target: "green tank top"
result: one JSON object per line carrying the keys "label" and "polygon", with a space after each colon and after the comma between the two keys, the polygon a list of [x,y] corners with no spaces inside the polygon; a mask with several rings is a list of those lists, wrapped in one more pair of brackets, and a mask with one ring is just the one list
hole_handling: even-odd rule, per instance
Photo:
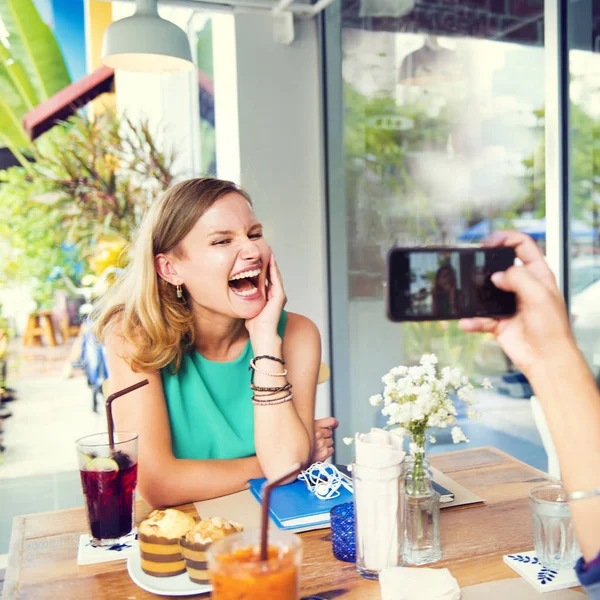
{"label": "green tank top", "polygon": [[[168,367],[162,369],[161,376],[168,411],[174,457],[182,459],[232,459],[256,455],[254,440],[254,406],[251,401],[249,362],[254,355],[249,339],[240,356],[231,362],[216,362],[208,360],[194,349],[184,355],[180,369],[176,373]],[[283,310],[278,327],[279,336],[283,339],[288,314]]]}

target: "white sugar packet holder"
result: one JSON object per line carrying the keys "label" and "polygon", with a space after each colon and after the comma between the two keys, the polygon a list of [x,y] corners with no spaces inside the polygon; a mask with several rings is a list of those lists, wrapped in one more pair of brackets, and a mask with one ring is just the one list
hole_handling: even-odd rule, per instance
{"label": "white sugar packet holder", "polygon": [[363,567],[369,571],[376,572],[398,564],[399,545],[398,528],[392,525],[402,518],[399,510],[401,499],[398,495],[399,488],[397,482],[401,474],[401,464],[405,454],[403,450],[403,438],[393,433],[380,429],[374,428],[366,434],[357,433],[355,437],[355,464],[361,475],[360,483],[355,479],[354,492],[355,511],[357,524],[357,553],[362,555]]}

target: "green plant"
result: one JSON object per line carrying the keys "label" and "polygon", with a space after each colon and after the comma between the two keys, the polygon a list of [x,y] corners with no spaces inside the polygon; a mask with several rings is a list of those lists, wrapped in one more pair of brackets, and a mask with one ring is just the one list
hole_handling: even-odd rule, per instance
{"label": "green plant", "polygon": [[8,38],[0,41],[0,143],[5,144],[20,160],[24,167],[29,166],[19,149],[31,150],[32,146],[22,123],[25,113],[47,99],[70,83],[70,77],[61,51],[52,31],[41,18],[32,0],[0,0],[0,17],[8,33]]}
{"label": "green plant", "polygon": [[480,354],[482,344],[492,336],[484,334],[467,334],[460,329],[457,321],[426,321],[422,322],[407,322],[401,324],[402,336],[402,350],[403,360],[408,364],[417,364],[422,353],[436,354],[439,360],[440,366],[458,367],[468,373],[475,374],[479,370],[477,360]]}
{"label": "green plant", "polygon": [[38,303],[43,307],[51,302],[54,289],[61,284],[61,279],[53,279],[51,275],[56,266],[77,283],[80,278],[94,270],[88,262],[106,249],[102,246],[108,240],[127,243],[149,205],[171,182],[174,156],[162,152],[146,121],[136,124],[107,111],[93,120],[81,116],[73,117],[63,126],[56,127],[35,142],[36,161],[27,168],[15,167],[0,173],[0,246],[4,260],[0,264],[0,283],[24,283],[30,286]]}

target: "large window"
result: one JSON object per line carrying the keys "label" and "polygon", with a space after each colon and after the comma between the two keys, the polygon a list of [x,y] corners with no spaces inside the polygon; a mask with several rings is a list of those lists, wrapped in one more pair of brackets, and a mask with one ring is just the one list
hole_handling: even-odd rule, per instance
{"label": "large window", "polygon": [[570,96],[569,113],[570,150],[569,155],[570,189],[570,269],[568,278],[574,330],[580,347],[596,378],[600,381],[600,245],[598,235],[600,224],[600,3],[587,0],[573,4],[569,3],[570,44],[569,61]]}
{"label": "large window", "polygon": [[[337,81],[343,106],[343,121],[336,136],[335,125],[329,122],[330,213],[332,276],[332,304],[335,412],[341,421],[342,436],[382,423],[366,400],[381,389],[381,376],[393,365],[414,363],[424,351],[436,352],[442,364],[462,367],[471,377],[492,377],[495,389],[480,396],[483,421],[466,427],[473,443],[494,445],[544,468],[545,458],[530,411],[527,386],[490,337],[461,334],[455,321],[394,325],[386,320],[384,305],[386,252],[395,245],[477,243],[493,230],[509,226],[528,231],[543,245],[545,241],[544,50],[544,8],[543,1],[439,3],[421,1],[343,0],[337,27],[341,27],[341,78]],[[328,99],[335,102],[335,51],[328,49]],[[452,449],[450,439],[438,435],[438,450]],[[343,338],[348,351],[344,361],[335,361]],[[336,286],[339,268],[344,267],[347,279]],[[340,459],[347,459],[351,453],[338,443]],[[336,190],[335,182],[343,180],[343,190]],[[340,32],[331,31],[330,42]]]}

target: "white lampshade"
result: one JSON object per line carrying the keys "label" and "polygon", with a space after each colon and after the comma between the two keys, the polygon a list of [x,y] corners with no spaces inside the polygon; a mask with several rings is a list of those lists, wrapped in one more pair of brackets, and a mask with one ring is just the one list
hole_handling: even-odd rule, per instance
{"label": "white lampshade", "polygon": [[103,64],[114,69],[143,72],[188,71],[194,68],[189,42],[186,34],[181,28],[159,16],[157,11],[156,0],[137,0],[135,15],[115,21],[107,29],[104,35],[101,60]]}

